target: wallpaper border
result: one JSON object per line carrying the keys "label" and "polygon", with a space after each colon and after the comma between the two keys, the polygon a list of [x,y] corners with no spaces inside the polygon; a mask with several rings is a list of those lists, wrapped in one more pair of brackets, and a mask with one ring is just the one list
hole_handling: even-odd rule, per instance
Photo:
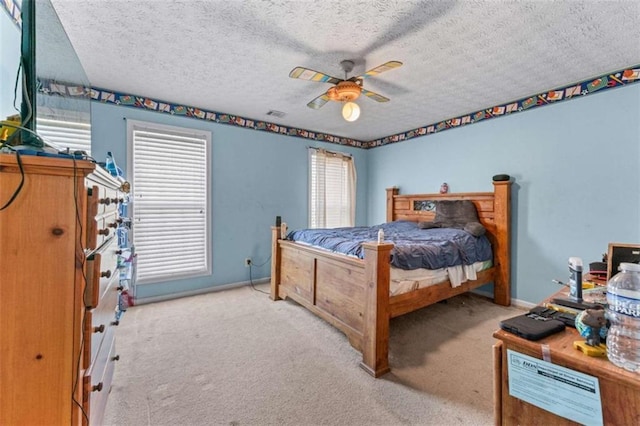
{"label": "wallpaper border", "polygon": [[67,96],[86,96],[88,92],[92,101],[148,110],[178,116],[182,116],[255,130],[263,131],[341,145],[367,149],[383,146],[460,127],[549,105],[640,82],[640,64],[580,82],[558,87],[545,92],[445,120],[407,131],[366,142],[334,135],[302,129],[215,111],[206,110],[195,107],[105,89],[95,88],[88,89],[80,86],[52,81],[40,81],[40,90],[46,93]]}
{"label": "wallpaper border", "polygon": [[236,115],[201,109],[196,107],[173,103],[155,99],[98,88],[91,88],[90,93],[91,99],[98,102],[143,109],[178,116],[182,116],[255,130],[268,132],[342,145],[361,148],[366,148],[366,142],[340,136],[282,125],[266,121],[256,120]]}
{"label": "wallpaper border", "polygon": [[576,83],[560,86],[550,90],[513,101],[483,109],[414,129],[367,142],[365,148],[373,148],[411,139],[417,137],[428,135],[494,118],[505,116],[547,105],[554,104],[607,90],[632,84],[640,81],[640,64],[638,64]]}

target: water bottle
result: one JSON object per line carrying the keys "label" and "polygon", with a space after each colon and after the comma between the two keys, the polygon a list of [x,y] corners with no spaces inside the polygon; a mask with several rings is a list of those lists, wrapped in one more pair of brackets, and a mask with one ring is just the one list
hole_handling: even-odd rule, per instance
{"label": "water bottle", "polygon": [[118,176],[117,166],[111,152],[107,152],[106,162],[105,163],[105,167],[110,174],[114,176]]}
{"label": "water bottle", "polygon": [[627,370],[640,373],[640,265],[632,263],[621,263],[619,267],[621,271],[609,280],[607,287],[607,316],[611,324],[607,336],[607,356],[612,363]]}

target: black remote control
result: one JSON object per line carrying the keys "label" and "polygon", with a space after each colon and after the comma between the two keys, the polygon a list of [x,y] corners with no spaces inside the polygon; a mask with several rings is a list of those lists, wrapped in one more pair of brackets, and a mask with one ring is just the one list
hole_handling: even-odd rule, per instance
{"label": "black remote control", "polygon": [[551,303],[559,305],[568,307],[579,310],[583,310],[593,308],[597,306],[597,304],[588,303],[584,302],[578,302],[566,299],[560,298],[553,298]]}

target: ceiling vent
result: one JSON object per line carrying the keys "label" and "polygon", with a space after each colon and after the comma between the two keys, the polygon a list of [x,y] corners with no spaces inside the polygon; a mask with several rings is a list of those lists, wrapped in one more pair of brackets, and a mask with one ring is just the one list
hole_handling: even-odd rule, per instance
{"label": "ceiling vent", "polygon": [[283,112],[275,110],[271,110],[267,112],[268,117],[269,116],[273,116],[279,118],[283,118],[286,114]]}

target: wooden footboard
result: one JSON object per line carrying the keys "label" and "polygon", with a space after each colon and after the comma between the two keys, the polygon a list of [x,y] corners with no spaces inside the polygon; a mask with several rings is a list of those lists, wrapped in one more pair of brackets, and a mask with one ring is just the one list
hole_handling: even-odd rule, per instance
{"label": "wooden footboard", "polygon": [[274,241],[272,259],[277,258],[276,267],[272,269],[271,296],[273,300],[289,297],[305,307],[343,332],[348,338],[352,346],[363,353],[362,367],[373,376],[377,377],[389,371],[388,356],[389,315],[390,255],[393,244],[366,243],[364,260],[332,253],[294,242],[280,240],[280,228],[271,227]]}
{"label": "wooden footboard", "polygon": [[387,189],[387,221],[402,220],[424,221],[433,219],[435,212],[422,208],[429,205],[428,201],[438,199],[468,199],[475,202],[481,221],[485,226],[493,247],[494,267],[478,273],[477,280],[468,281],[457,287],[452,287],[449,281],[410,292],[390,297],[390,253],[394,244],[373,242],[363,244],[365,256],[363,260],[327,251],[291,241],[281,240],[280,227],[272,227],[271,299],[277,300],[289,297],[305,307],[343,332],[353,347],[362,352],[363,356],[361,367],[374,377],[379,377],[390,370],[388,360],[389,319],[413,311],[489,283],[494,282],[494,301],[499,304],[510,305],[509,223],[510,219],[510,182],[494,182],[495,193],[398,195],[397,188]]}

